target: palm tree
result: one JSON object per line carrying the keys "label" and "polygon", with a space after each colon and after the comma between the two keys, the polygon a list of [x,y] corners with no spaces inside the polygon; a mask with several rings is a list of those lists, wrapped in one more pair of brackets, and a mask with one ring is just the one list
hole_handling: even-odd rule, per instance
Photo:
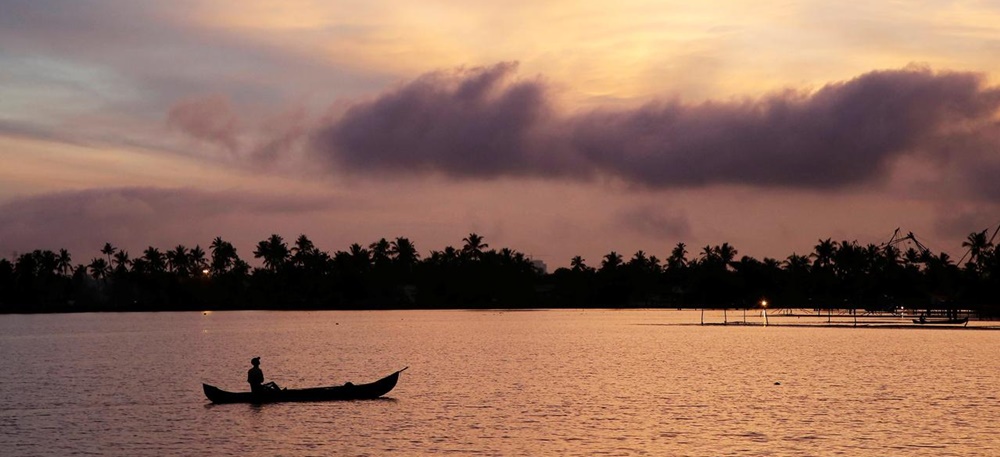
{"label": "palm tree", "polygon": [[631,260],[630,258],[629,264],[633,266],[641,268],[645,268],[648,261],[648,258],[646,254],[643,250],[638,250],[633,256]]}
{"label": "palm tree", "polygon": [[195,274],[205,274],[207,271],[208,264],[205,251],[198,245],[191,249],[188,255],[190,270]]}
{"label": "palm tree", "polygon": [[483,251],[489,247],[489,245],[483,242],[483,237],[475,233],[470,233],[468,237],[463,238],[464,245],[462,249],[462,254],[473,260],[478,260],[481,258]]}
{"label": "palm tree", "polygon": [[961,246],[968,249],[967,254],[969,257],[969,265],[974,265],[977,269],[981,269],[983,265],[983,254],[987,252],[992,247],[992,243],[987,238],[986,234],[988,229],[982,230],[984,231],[971,233]]}
{"label": "palm tree", "polygon": [[127,271],[132,262],[131,261],[128,252],[124,250],[119,250],[114,254],[113,259],[114,271],[117,273],[123,273]]}
{"label": "palm tree", "polygon": [[272,234],[267,240],[260,241],[254,253],[254,258],[262,258],[265,267],[272,271],[276,271],[284,266],[288,261],[290,252],[282,237],[276,234]]}
{"label": "palm tree", "polygon": [[236,262],[239,260],[234,246],[220,237],[216,237],[210,245],[211,255],[211,260],[210,267],[212,275],[220,275],[232,270]]}
{"label": "palm tree", "polygon": [[842,278],[850,275],[863,273],[865,263],[863,249],[854,241],[849,242],[843,239],[836,247],[832,261],[835,273]]}
{"label": "palm tree", "polygon": [[106,277],[108,272],[108,263],[102,258],[93,258],[88,267],[93,278],[98,280],[102,279]]}
{"label": "palm tree", "polygon": [[172,250],[167,251],[166,254],[167,265],[169,270],[183,277],[189,276],[190,272],[190,261],[188,251],[186,247],[182,245],[179,245]]}
{"label": "palm tree", "polygon": [[647,272],[656,273],[660,271],[659,259],[654,256],[647,256],[643,250],[638,250],[630,260],[627,265],[635,271],[640,272]]}
{"label": "palm tree", "polygon": [[718,256],[718,250],[709,245],[702,248],[702,251],[700,255],[702,264],[707,265],[714,265],[720,263],[721,261]]}
{"label": "palm tree", "polygon": [[161,273],[166,270],[166,266],[164,254],[155,247],[150,246],[143,252],[143,256],[141,258],[143,262],[144,268],[148,270],[148,273]]}
{"label": "palm tree", "polygon": [[372,261],[376,267],[380,267],[388,265],[391,260],[391,254],[392,246],[385,238],[381,238],[379,241],[371,243],[369,246]]}
{"label": "palm tree", "polygon": [[57,261],[57,268],[61,275],[67,275],[72,269],[72,263],[70,253],[65,249],[60,249],[58,254]]}
{"label": "palm tree", "polygon": [[732,264],[738,252],[735,248],[727,243],[723,243],[721,246],[717,246],[715,249],[718,255],[718,259],[727,267]]}
{"label": "palm tree", "polygon": [[349,263],[352,269],[356,272],[364,272],[369,270],[371,266],[371,259],[370,252],[359,244],[354,242],[349,248],[349,250],[346,254]]}
{"label": "palm tree", "polygon": [[606,254],[602,260],[601,271],[613,271],[623,264],[623,257],[615,251],[612,251]]}
{"label": "palm tree", "polygon": [[439,265],[437,266],[456,264],[459,260],[459,251],[452,246],[447,246],[443,251],[432,251],[428,262],[433,265]]}
{"label": "palm tree", "polygon": [[667,260],[667,269],[679,269],[685,267],[688,262],[686,256],[688,252],[685,243],[679,242],[672,250],[670,255]]}
{"label": "palm tree", "polygon": [[393,241],[391,243],[389,252],[395,263],[404,267],[405,268],[409,268],[416,264],[420,256],[415,247],[415,246],[408,238],[398,237]]}
{"label": "palm tree", "polygon": [[786,270],[790,271],[801,272],[806,272],[809,270],[810,264],[808,257],[799,255],[794,253],[787,258],[783,263]]}
{"label": "palm tree", "polygon": [[591,271],[591,268],[585,264],[585,260],[579,255],[575,256],[571,259],[571,270],[575,272],[584,272]]}
{"label": "palm tree", "polygon": [[328,254],[316,248],[312,241],[306,235],[302,234],[296,240],[290,251],[292,253],[291,258],[291,264],[298,268],[310,270],[316,272],[320,272],[324,270],[330,258]]}
{"label": "palm tree", "polygon": [[909,247],[903,254],[904,266],[918,268],[918,264],[923,263],[924,259],[918,251],[912,247]]}
{"label": "palm tree", "polygon": [[104,246],[100,252],[107,256],[107,264],[109,265],[111,262],[111,256],[116,252],[117,248],[112,245],[107,241]]}
{"label": "palm tree", "polygon": [[315,254],[317,250],[313,242],[304,234],[300,234],[294,243],[294,246],[290,249],[293,264],[300,267],[306,263],[306,260]]}
{"label": "palm tree", "polygon": [[815,258],[813,266],[824,268],[830,265],[836,250],[836,245],[829,237],[825,240],[819,240],[818,244],[814,247],[814,253],[810,255]]}
{"label": "palm tree", "polygon": [[36,267],[36,274],[39,276],[48,276],[58,274],[58,256],[53,251],[47,250],[34,250],[30,255],[34,260]]}

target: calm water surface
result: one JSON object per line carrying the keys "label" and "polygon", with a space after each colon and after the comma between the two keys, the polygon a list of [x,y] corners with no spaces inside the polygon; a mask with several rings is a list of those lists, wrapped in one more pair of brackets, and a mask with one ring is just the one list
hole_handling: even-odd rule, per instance
{"label": "calm water surface", "polygon": [[[1000,332],[959,329],[827,328],[675,325],[697,323],[701,316],[687,311],[464,311],[156,313],[0,316],[0,455],[123,455],[301,456],[314,455],[703,455],[1000,456]],[[203,381],[231,390],[245,390],[246,371],[252,356],[260,356],[266,376],[284,386],[301,387],[371,381],[408,365],[390,399],[371,401],[262,405],[209,405],[200,390]]]}

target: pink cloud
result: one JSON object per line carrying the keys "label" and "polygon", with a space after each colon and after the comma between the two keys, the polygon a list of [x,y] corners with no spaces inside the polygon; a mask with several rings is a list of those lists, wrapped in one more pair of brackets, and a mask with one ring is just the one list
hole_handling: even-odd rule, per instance
{"label": "pink cloud", "polygon": [[178,102],[171,107],[167,116],[167,124],[191,137],[204,142],[223,147],[233,154],[239,151],[240,118],[234,111],[228,98],[220,95],[211,95],[202,97],[191,98]]}

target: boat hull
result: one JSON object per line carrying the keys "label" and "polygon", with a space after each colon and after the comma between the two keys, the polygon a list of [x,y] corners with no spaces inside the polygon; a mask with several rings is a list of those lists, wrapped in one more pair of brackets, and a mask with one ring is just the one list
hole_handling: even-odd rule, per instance
{"label": "boat hull", "polygon": [[968,321],[968,318],[956,319],[930,319],[924,318],[922,319],[912,319],[914,324],[925,325],[967,325]]}
{"label": "boat hull", "polygon": [[251,403],[300,402],[337,401],[375,399],[382,397],[393,389],[397,383],[399,375],[405,368],[376,381],[366,384],[333,386],[301,389],[286,389],[256,393],[250,392],[229,392],[207,384],[202,384],[206,397],[213,403],[219,404],[228,403]]}

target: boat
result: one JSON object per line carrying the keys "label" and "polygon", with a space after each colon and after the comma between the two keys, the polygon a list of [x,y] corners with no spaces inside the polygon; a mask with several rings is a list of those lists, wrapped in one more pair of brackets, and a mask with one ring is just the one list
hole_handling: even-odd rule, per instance
{"label": "boat", "polygon": [[968,321],[968,317],[962,318],[932,318],[920,317],[912,320],[914,324],[927,325],[967,325]]}
{"label": "boat", "polygon": [[229,392],[208,384],[203,384],[204,393],[211,402],[216,404],[229,403],[252,403],[256,404],[282,402],[306,402],[360,400],[377,399],[387,394],[396,386],[400,373],[408,368],[408,366],[379,380],[365,384],[356,384],[347,383],[343,385],[300,389],[285,389],[261,392]]}

